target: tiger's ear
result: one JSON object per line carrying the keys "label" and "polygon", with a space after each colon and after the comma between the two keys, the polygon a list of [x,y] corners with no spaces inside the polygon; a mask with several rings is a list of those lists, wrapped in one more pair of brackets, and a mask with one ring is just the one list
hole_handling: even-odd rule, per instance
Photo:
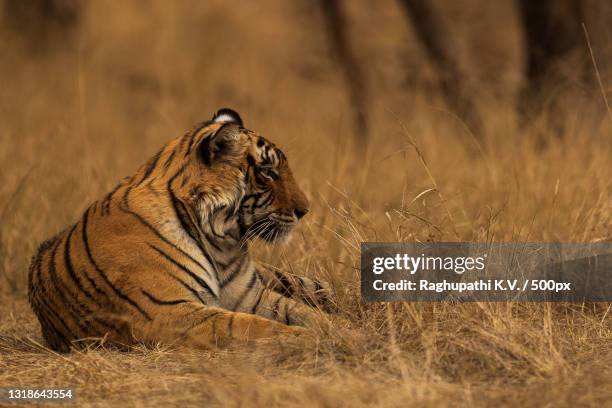
{"label": "tiger's ear", "polygon": [[216,123],[234,123],[240,125],[238,126],[243,126],[243,122],[239,114],[235,111],[231,109],[227,108],[222,108],[213,115],[212,121]]}
{"label": "tiger's ear", "polygon": [[224,161],[230,161],[237,155],[239,150],[237,142],[240,140],[240,130],[235,126],[233,126],[234,122],[225,122],[217,131],[204,138],[201,142],[198,149],[198,154],[203,163],[210,166],[213,162]]}

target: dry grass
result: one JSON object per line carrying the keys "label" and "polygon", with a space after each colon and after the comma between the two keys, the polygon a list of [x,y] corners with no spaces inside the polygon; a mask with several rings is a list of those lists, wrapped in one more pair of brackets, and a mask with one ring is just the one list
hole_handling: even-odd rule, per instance
{"label": "dry grass", "polygon": [[[76,388],[80,406],[289,405],[338,406],[497,406],[602,406],[612,402],[612,315],[609,304],[361,304],[359,298],[358,250],[360,241],[612,241],[612,127],[597,87],[565,101],[562,135],[548,129],[545,114],[532,128],[519,130],[508,102],[483,94],[488,133],[474,136],[444,108],[440,98],[428,91],[429,70],[393,2],[386,0],[381,8],[350,1],[355,34],[363,38],[358,56],[366,65],[371,102],[372,140],[366,151],[352,150],[350,112],[338,72],[328,58],[317,14],[304,3],[275,1],[245,3],[230,10],[220,2],[129,2],[121,9],[112,9],[107,1],[92,2],[80,33],[67,50],[33,56],[8,32],[0,43],[0,178],[0,386],[70,386]],[[132,171],[169,138],[179,134],[221,106],[231,106],[240,111],[248,127],[262,132],[285,149],[300,183],[311,199],[312,208],[289,247],[257,248],[260,258],[280,267],[331,281],[336,290],[340,315],[350,321],[350,328],[336,321],[329,327],[313,328],[311,338],[301,343],[261,344],[255,349],[212,352],[137,349],[127,354],[103,349],[60,356],[42,348],[39,327],[25,300],[27,264],[37,244],[78,217],[87,203],[109,190],[119,178]],[[481,71],[496,70],[496,87],[511,95],[519,75],[518,39],[509,3],[496,2],[496,8],[477,7],[470,0],[455,19],[473,22],[457,34],[462,43],[478,42],[483,59],[476,64]],[[604,86],[611,83],[602,40],[610,36],[589,27]],[[495,18],[510,22],[498,28]]]}

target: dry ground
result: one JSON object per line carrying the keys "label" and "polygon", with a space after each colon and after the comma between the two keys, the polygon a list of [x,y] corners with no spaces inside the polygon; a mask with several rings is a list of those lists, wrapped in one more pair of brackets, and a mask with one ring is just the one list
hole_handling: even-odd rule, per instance
{"label": "dry ground", "polygon": [[[78,406],[367,406],[612,406],[612,315],[609,304],[360,304],[358,287],[359,243],[363,241],[612,241],[612,121],[602,104],[600,88],[581,90],[579,96],[563,99],[559,90],[551,90],[550,97],[563,102],[562,130],[548,128],[546,115],[529,128],[519,128],[509,102],[520,77],[520,41],[509,0],[482,8],[469,0],[448,12],[463,46],[479,45],[464,57],[484,73],[482,103],[489,131],[475,136],[445,109],[440,97],[429,90],[430,70],[394,2],[349,2],[354,34],[360,38],[358,57],[365,63],[371,101],[372,132],[368,148],[351,146],[354,134],[341,77],[326,51],[319,16],[306,3],[269,0],[229,8],[221,2],[127,2],[119,9],[104,1],[90,2],[80,33],[64,50],[35,51],[12,34],[4,31],[0,43],[0,353],[0,386],[77,388]],[[168,140],[223,106],[235,107],[248,125],[279,144],[286,151],[298,180],[311,199],[312,209],[287,247],[271,249],[257,245],[258,256],[271,264],[332,281],[340,314],[352,324],[315,328],[305,342],[260,344],[256,348],[212,352],[138,349],[125,353],[101,349],[61,356],[42,348],[39,327],[25,300],[27,263],[38,243],[77,218],[87,203],[105,193]],[[606,64],[610,31],[593,32],[593,41],[605,86],[612,83]]]}

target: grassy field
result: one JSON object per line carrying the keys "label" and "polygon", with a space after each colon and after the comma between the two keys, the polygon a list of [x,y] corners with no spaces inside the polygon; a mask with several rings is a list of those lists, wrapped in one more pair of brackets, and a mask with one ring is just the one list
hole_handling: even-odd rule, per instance
{"label": "grassy field", "polygon": [[[79,406],[351,406],[603,406],[612,404],[612,313],[610,304],[361,304],[359,292],[359,243],[363,241],[542,241],[591,242],[612,240],[612,116],[602,101],[602,92],[610,94],[609,31],[598,32],[595,21],[592,36],[604,89],[551,90],[549,97],[558,102],[553,128],[546,113],[528,127],[519,127],[512,103],[521,75],[520,39],[510,1],[482,8],[471,0],[449,11],[465,56],[483,85],[479,99],[487,130],[476,135],[444,107],[443,99],[432,88],[432,72],[393,0],[382,1],[380,7],[350,1],[351,32],[362,40],[357,48],[368,83],[371,127],[368,146],[355,145],[349,105],[338,68],[329,57],[318,14],[307,3],[268,0],[229,8],[221,2],[126,2],[120,10],[107,1],[92,1],[76,34],[67,45],[42,51],[7,30],[0,32],[0,290],[0,387],[74,387]],[[255,244],[256,257],[273,265],[331,281],[340,316],[312,330],[308,338],[280,344],[272,341],[250,348],[210,352],[160,348],[119,352],[102,349],[59,355],[43,348],[39,326],[26,301],[27,266],[37,244],[80,217],[87,204],[110,190],[119,179],[133,171],[169,139],[180,134],[224,105],[239,110],[247,126],[275,142],[286,152],[299,184],[309,196],[312,208],[288,246],[273,248]]]}

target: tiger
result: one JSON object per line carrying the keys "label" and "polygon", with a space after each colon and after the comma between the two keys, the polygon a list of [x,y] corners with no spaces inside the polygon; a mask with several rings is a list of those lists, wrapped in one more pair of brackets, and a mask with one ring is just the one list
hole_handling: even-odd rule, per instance
{"label": "tiger", "polygon": [[296,182],[284,152],[263,136],[244,127],[242,119],[235,110],[224,108],[191,130],[167,143],[132,175],[124,178],[106,195],[89,206],[77,222],[41,244],[31,262],[28,274],[28,300],[39,322],[44,341],[52,350],[63,352],[86,347],[92,340],[127,348],[137,344],[155,345],[164,343],[207,349],[246,343],[263,338],[281,338],[304,335],[307,326],[326,314],[330,304],[329,283],[281,272],[271,274],[249,256],[249,244],[256,238],[272,245],[286,242],[297,224],[309,211],[309,201]]}

